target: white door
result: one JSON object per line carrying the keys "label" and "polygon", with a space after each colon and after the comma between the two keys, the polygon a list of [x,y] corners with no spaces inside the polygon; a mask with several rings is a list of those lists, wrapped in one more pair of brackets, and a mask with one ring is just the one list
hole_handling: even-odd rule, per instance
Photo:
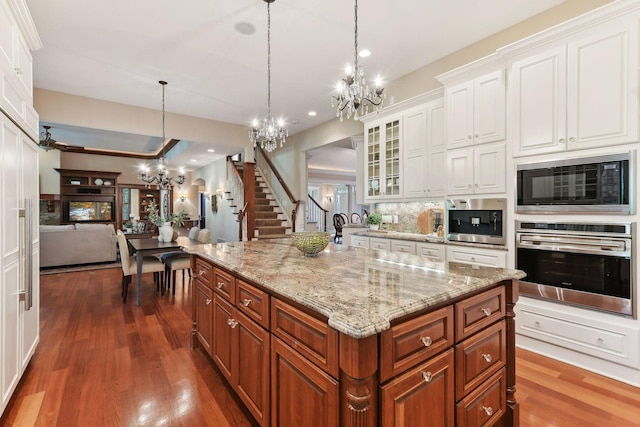
{"label": "white door", "polygon": [[510,81],[511,103],[509,108],[510,120],[514,142],[514,156],[523,155],[532,155],[566,150],[566,47],[562,46],[551,50],[516,62],[511,66]]}
{"label": "white door", "polygon": [[505,170],[506,166],[505,145],[500,143],[500,145],[476,147],[474,151],[474,164],[473,168],[474,174],[474,193],[501,193],[505,192],[506,182],[506,174]]}
{"label": "white door", "polygon": [[460,150],[451,150],[447,152],[447,195],[473,194],[473,150],[466,149]]}
{"label": "white door", "polygon": [[474,106],[473,115],[473,131],[474,133],[473,144],[480,144],[504,140],[506,132],[506,110],[506,93],[504,76],[506,72],[502,69],[474,80],[473,97]]}

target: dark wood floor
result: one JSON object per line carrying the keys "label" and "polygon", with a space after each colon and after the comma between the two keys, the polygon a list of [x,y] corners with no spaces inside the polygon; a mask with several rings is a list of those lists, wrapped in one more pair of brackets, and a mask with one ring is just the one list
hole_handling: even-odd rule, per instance
{"label": "dark wood floor", "polygon": [[[191,320],[190,287],[179,284],[175,297],[157,295],[151,277],[145,277],[143,304],[138,308],[133,297],[124,305],[120,298],[120,269],[106,269],[94,271],[41,276],[41,341],[32,362],[0,421],[0,426],[217,426],[250,426],[247,416],[202,351],[192,351],[189,347]],[[517,364],[517,397],[521,404],[521,426],[588,427],[640,426],[640,389],[623,384],[519,349]]]}

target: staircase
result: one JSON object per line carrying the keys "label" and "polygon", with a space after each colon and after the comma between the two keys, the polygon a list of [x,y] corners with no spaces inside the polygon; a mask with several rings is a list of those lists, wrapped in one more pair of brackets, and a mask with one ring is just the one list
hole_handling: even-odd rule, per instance
{"label": "staircase", "polygon": [[[264,178],[260,174],[256,169],[255,192],[255,240],[275,239],[288,237],[291,229],[285,216],[281,211]],[[227,193],[226,197],[234,211],[237,214],[242,207],[232,198],[231,193]],[[243,163],[235,161],[233,163],[242,177],[243,175]]]}

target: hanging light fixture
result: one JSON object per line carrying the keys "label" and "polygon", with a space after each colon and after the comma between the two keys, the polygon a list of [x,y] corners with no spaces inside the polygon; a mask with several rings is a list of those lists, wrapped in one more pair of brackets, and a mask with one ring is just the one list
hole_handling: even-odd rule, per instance
{"label": "hanging light fixture", "polygon": [[53,139],[51,134],[48,130],[52,127],[44,124],[44,131],[40,135],[39,143],[39,147],[46,151],[57,148],[57,140]]}
{"label": "hanging light fixture", "polygon": [[378,77],[374,83],[375,87],[371,90],[364,77],[364,70],[358,64],[358,2],[355,0],[354,24],[355,28],[354,59],[353,67],[350,63],[346,68],[346,72],[347,76],[340,80],[337,87],[338,94],[332,97],[332,107],[337,107],[336,115],[342,122],[345,109],[348,120],[352,116],[357,121],[361,115],[367,114],[370,106],[376,107],[375,110],[379,110],[383,102],[383,98],[386,97],[381,79]]}
{"label": "hanging light fixture", "polygon": [[281,119],[276,121],[271,114],[271,59],[270,36],[270,4],[276,0],[264,0],[267,4],[268,32],[268,47],[267,51],[268,55],[268,97],[267,95],[268,103],[267,115],[260,123],[257,119],[253,121],[249,133],[250,139],[254,146],[260,145],[265,151],[270,152],[276,149],[279,143],[281,148],[286,140],[288,133],[284,126],[284,121]]}
{"label": "hanging light fixture", "polygon": [[147,184],[147,188],[154,184],[160,189],[168,189],[174,185],[174,184],[179,186],[184,183],[186,178],[182,169],[181,169],[177,179],[168,175],[167,166],[168,161],[165,155],[165,87],[168,82],[160,80],[159,82],[162,86],[162,155],[159,160],[158,170],[155,176],[148,175],[148,170],[145,166],[140,172],[138,178]]}

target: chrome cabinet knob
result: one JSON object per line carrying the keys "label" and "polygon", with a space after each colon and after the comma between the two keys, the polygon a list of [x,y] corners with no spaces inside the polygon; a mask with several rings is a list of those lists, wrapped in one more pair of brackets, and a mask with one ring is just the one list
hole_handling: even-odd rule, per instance
{"label": "chrome cabinet knob", "polygon": [[207,272],[205,270],[201,270],[197,273],[201,276],[203,275]]}
{"label": "chrome cabinet knob", "polygon": [[252,301],[251,299],[244,299],[243,302],[242,302],[245,307],[248,307]]}
{"label": "chrome cabinet knob", "polygon": [[430,372],[423,372],[422,375],[426,383],[430,383],[432,379],[432,373]]}
{"label": "chrome cabinet knob", "polygon": [[574,137],[570,137],[569,140],[570,144],[571,143],[576,141],[576,138]]}
{"label": "chrome cabinet knob", "polygon": [[426,347],[430,347],[432,344],[432,338],[430,337],[422,337],[421,340],[422,344]]}
{"label": "chrome cabinet knob", "polygon": [[560,138],[562,139],[558,139],[560,140],[558,141],[560,144],[564,144],[565,143],[565,139],[564,138]]}
{"label": "chrome cabinet knob", "polygon": [[224,283],[222,282],[218,282],[216,286],[217,286],[218,289],[222,289],[224,287]]}
{"label": "chrome cabinet knob", "polygon": [[484,314],[487,317],[491,315],[492,314],[492,310],[489,308],[482,308],[481,310]]}
{"label": "chrome cabinet knob", "polygon": [[232,329],[236,327],[238,325],[238,321],[237,321],[234,319],[228,319],[227,323]]}
{"label": "chrome cabinet knob", "polygon": [[207,298],[206,301],[206,305],[209,305],[212,301],[211,299]]}
{"label": "chrome cabinet knob", "polygon": [[490,363],[492,362],[492,358],[491,354],[482,354],[482,358],[488,363]]}
{"label": "chrome cabinet knob", "polygon": [[493,413],[493,409],[491,407],[487,407],[483,406],[480,408],[488,415],[486,416],[491,416]]}

